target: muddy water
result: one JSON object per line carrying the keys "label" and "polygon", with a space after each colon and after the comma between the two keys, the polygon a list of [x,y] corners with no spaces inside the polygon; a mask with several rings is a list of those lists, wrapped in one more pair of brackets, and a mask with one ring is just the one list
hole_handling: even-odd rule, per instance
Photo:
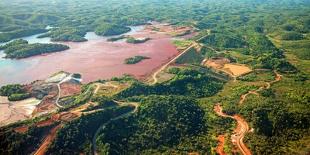
{"label": "muddy water", "polygon": [[[87,33],[86,38],[90,41],[79,43],[68,42],[63,44],[70,46],[70,49],[65,51],[50,54],[42,56],[36,56],[20,60],[0,59],[0,85],[11,83],[28,83],[35,80],[47,78],[49,75],[62,70],[64,71],[81,73],[83,77],[84,82],[88,82],[99,79],[106,79],[117,76],[120,76],[124,74],[131,74],[139,78],[141,78],[147,74],[151,73],[156,68],[160,66],[178,53],[171,41],[172,38],[164,34],[158,34],[144,30],[140,27],[134,27],[133,30],[128,34],[141,37],[149,37],[153,39],[143,44],[129,44],[123,41],[115,42],[107,42],[105,37],[98,36],[91,32]],[[129,57],[135,56],[136,55],[141,55],[150,57],[152,59],[147,59],[137,64],[129,65],[124,64],[124,60]]]}

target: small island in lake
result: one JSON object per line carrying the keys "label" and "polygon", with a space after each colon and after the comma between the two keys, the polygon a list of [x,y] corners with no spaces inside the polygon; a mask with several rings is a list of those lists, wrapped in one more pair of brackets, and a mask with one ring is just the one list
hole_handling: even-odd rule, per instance
{"label": "small island in lake", "polygon": [[69,49],[69,47],[65,45],[59,44],[45,44],[39,43],[29,44],[26,40],[18,39],[0,47],[1,50],[4,50],[5,55],[6,54],[5,58],[14,58],[18,59],[25,58],[29,57],[46,53],[49,53],[63,51]]}
{"label": "small island in lake", "polygon": [[128,43],[136,44],[143,43],[151,39],[149,38],[140,38],[128,37],[126,41]]}
{"label": "small island in lake", "polygon": [[145,59],[151,59],[149,57],[141,56],[136,56],[129,58],[125,59],[125,64],[136,64]]}

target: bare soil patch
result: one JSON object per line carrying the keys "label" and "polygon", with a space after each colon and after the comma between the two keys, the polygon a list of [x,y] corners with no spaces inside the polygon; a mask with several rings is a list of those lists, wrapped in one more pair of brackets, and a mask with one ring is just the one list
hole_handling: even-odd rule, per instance
{"label": "bare soil patch", "polygon": [[26,133],[28,131],[29,127],[27,126],[22,126],[18,127],[13,129],[13,130],[18,133]]}
{"label": "bare soil patch", "polygon": [[114,95],[129,87],[132,84],[128,83],[123,83],[116,81],[108,81],[110,82],[106,82],[100,85],[100,89],[99,87],[97,93],[101,95],[110,96]]}
{"label": "bare soil patch", "polygon": [[186,36],[191,35],[192,37],[193,32],[191,27],[181,26],[174,26],[167,23],[156,23],[156,22],[151,25],[146,26],[146,30],[154,32],[160,32],[173,36]]}
{"label": "bare soil patch", "polygon": [[248,67],[246,65],[234,63],[230,63],[230,60],[226,58],[213,58],[203,62],[204,63],[203,65],[210,67],[214,69],[222,71],[234,77],[236,77],[244,75],[249,73],[253,71]]}
{"label": "bare soil patch", "polygon": [[22,120],[28,119],[28,118],[32,117],[32,114],[36,107],[41,101],[37,99],[33,98],[29,98],[24,100],[14,102],[4,103],[0,104],[0,114],[1,112],[0,119],[0,126],[2,126],[15,122]]}
{"label": "bare soil patch", "polygon": [[44,97],[42,101],[37,107],[33,113],[33,117],[34,116],[50,112],[56,109],[58,107],[55,104],[55,102],[57,95],[58,92],[56,91],[52,91],[54,92],[50,92],[50,94]]}
{"label": "bare soil patch", "polygon": [[215,68],[216,69],[221,69],[223,68],[225,64],[230,63],[230,60],[226,58],[212,58],[214,59],[210,59],[206,61],[204,65],[208,66],[209,67]]}
{"label": "bare soil patch", "polygon": [[44,140],[42,144],[39,148],[34,154],[35,155],[43,155],[45,154],[47,149],[51,142],[55,139],[57,131],[62,127],[62,125],[58,125],[52,129],[51,130],[50,132]]}
{"label": "bare soil patch", "polygon": [[49,126],[53,124],[54,123],[56,122],[51,119],[49,119],[47,120],[38,122],[37,124],[36,122],[36,126],[39,127]]}
{"label": "bare soil patch", "polygon": [[251,72],[253,71],[248,67],[244,65],[238,64],[225,64],[223,68],[225,71],[226,69],[228,73],[229,71],[232,75],[236,76],[240,76]]}
{"label": "bare soil patch", "polygon": [[9,103],[8,97],[4,96],[0,96],[0,104],[7,103]]}
{"label": "bare soil patch", "polygon": [[64,82],[66,83],[62,83],[60,86],[61,90],[60,98],[65,97],[72,96],[80,93],[81,91],[81,85],[76,83]]}
{"label": "bare soil patch", "polygon": [[226,155],[226,153],[224,151],[225,137],[225,135],[220,135],[217,137],[218,143],[218,147],[217,145],[216,150],[217,154],[222,155]]}
{"label": "bare soil patch", "polygon": [[68,112],[61,114],[59,120],[68,122],[69,121],[70,121],[78,117],[78,115]]}

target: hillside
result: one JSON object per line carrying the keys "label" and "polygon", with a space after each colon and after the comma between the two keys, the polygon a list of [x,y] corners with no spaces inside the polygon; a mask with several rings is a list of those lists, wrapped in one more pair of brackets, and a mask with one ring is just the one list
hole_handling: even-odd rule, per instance
{"label": "hillside", "polygon": [[[127,47],[138,47],[140,54],[149,52],[142,46],[156,44],[158,50],[167,40],[173,44],[171,49],[176,50],[176,54],[166,60],[149,74],[137,78],[126,74],[122,76],[88,82],[83,82],[83,75],[61,71],[45,79],[26,84],[10,84],[0,88],[0,110],[5,111],[0,118],[0,154],[129,154],[232,154],[305,155],[310,154],[310,50],[310,2],[305,0],[215,0],[167,0],[144,0],[136,1],[114,0],[102,1],[96,0],[84,1],[70,0],[65,2],[61,0],[49,1],[39,0],[31,2],[27,0],[2,0],[0,4],[0,42],[10,41],[16,38],[42,33],[41,29],[50,26],[54,27],[40,37],[48,36],[54,41],[72,41],[85,43],[84,36],[87,32],[92,32],[109,41],[105,43],[116,49]],[[53,49],[59,47],[61,51],[68,46],[57,44],[29,44],[24,40],[16,40],[0,47],[8,57],[24,58],[33,55],[58,51]],[[136,67],[142,70],[149,60],[156,60],[160,55],[156,53],[148,57],[137,55],[124,60],[128,67]],[[144,27],[132,35],[129,31],[137,24]],[[88,44],[82,48],[89,48],[93,45],[96,50],[103,46]],[[134,43],[141,36],[148,39],[140,43]],[[102,55],[111,54],[108,48]],[[88,62],[98,68],[90,58]]]}

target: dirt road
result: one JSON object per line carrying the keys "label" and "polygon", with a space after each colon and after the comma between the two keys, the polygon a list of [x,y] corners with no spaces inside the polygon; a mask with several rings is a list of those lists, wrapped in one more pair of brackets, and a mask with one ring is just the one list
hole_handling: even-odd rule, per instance
{"label": "dirt road", "polygon": [[[249,132],[249,128],[248,124],[241,116],[237,115],[230,116],[222,112],[222,108],[219,103],[214,108],[214,110],[218,115],[222,117],[231,118],[237,121],[237,126],[235,130],[233,135],[231,137],[233,143],[239,148],[240,152],[244,155],[251,155],[251,152],[246,146],[243,142],[244,137],[247,132]],[[270,82],[266,82],[266,85],[268,86],[263,86],[256,90],[247,92],[246,94],[241,95],[240,99],[239,104],[242,104],[245,100],[248,95],[251,94],[259,95],[259,93],[258,92],[264,89],[268,89],[272,86],[271,85],[281,80],[282,79],[282,75],[281,75],[276,71],[274,71],[275,75],[275,80]],[[217,150],[220,155],[221,147],[220,145],[222,145],[221,141],[219,141],[219,150]]]}
{"label": "dirt road", "polygon": [[193,43],[192,45],[187,48],[178,55],[172,59],[167,63],[160,68],[160,69],[153,73],[152,78],[153,78],[153,82],[151,84],[153,85],[157,83],[158,81],[157,75],[162,71],[164,70],[171,64],[180,57],[187,52],[192,48],[196,46],[197,44],[198,43]]}
{"label": "dirt road", "polygon": [[43,141],[43,142],[39,148],[34,154],[35,155],[43,155],[45,154],[50,143],[55,139],[57,131],[59,130],[57,129],[60,129],[62,125],[60,124],[58,125],[52,129],[51,130],[48,135]]}
{"label": "dirt road", "polygon": [[123,114],[116,117],[112,119],[111,119],[105,123],[100,126],[96,131],[95,134],[92,139],[92,147],[93,145],[92,149],[93,155],[98,155],[96,143],[96,139],[101,130],[108,124],[112,121],[126,117],[133,113],[135,113],[137,111],[139,104],[134,102],[129,102],[113,101],[120,105],[121,106],[126,106],[131,105],[129,106],[134,106],[135,108],[134,110]]}
{"label": "dirt road", "polygon": [[218,143],[219,141],[217,148],[216,146],[216,150],[217,154],[222,155],[226,155],[226,154],[224,150],[225,139],[225,135],[219,135],[217,139],[218,139]]}
{"label": "dirt road", "polygon": [[55,102],[57,106],[57,107],[62,108],[63,108],[63,106],[59,104],[59,100],[61,95],[61,89],[60,85],[63,83],[68,81],[73,78],[72,75],[74,74],[71,74],[69,75],[63,79],[59,82],[57,84],[58,91],[58,95]]}
{"label": "dirt road", "polygon": [[[171,60],[160,68],[155,72],[152,75],[153,82],[150,84],[152,85],[156,84],[158,81],[157,75],[162,71],[164,70],[171,64],[176,60],[187,52],[192,48],[193,48],[197,45],[198,45],[197,41],[198,42],[208,36],[209,34],[207,35],[202,37],[193,42],[192,44],[178,55]],[[207,32],[210,33],[210,31]]]}
{"label": "dirt road", "polygon": [[282,79],[282,75],[281,75],[276,71],[274,71],[275,76],[275,80],[270,82],[266,82],[266,86],[263,86],[259,87],[259,89],[252,91],[254,90],[249,91],[245,94],[241,95],[240,99],[239,104],[243,104],[243,103],[248,95],[253,94],[259,96],[259,93],[258,92],[263,90],[265,89],[269,89],[271,86],[273,84],[280,81]]}
{"label": "dirt road", "polygon": [[[97,110],[96,110],[88,112],[82,112],[85,110],[90,106],[95,104],[92,103],[90,102],[77,107],[72,109],[69,110],[71,111],[55,114],[51,117],[51,119],[45,121],[51,122],[46,124],[49,125],[55,122],[60,121],[61,123],[52,129],[51,130],[45,138],[40,146],[36,151],[34,154],[35,155],[44,155],[48,147],[55,138],[56,136],[57,131],[62,127],[63,123],[69,120],[73,119],[80,117],[83,114],[88,114],[99,111]],[[56,104],[58,104],[58,101],[61,93],[60,84],[69,80],[72,78],[71,75],[62,80],[62,81],[58,83],[58,86],[59,92]],[[74,117],[72,118],[67,118],[68,120],[67,120],[61,116],[70,115]],[[38,122],[37,124],[42,124],[42,122]],[[88,91],[91,89],[89,88],[87,91]],[[58,105],[61,107],[63,106]],[[99,87],[98,85],[97,88]]]}
{"label": "dirt road", "polygon": [[241,116],[237,115],[231,116],[226,114],[222,112],[222,107],[218,103],[214,108],[214,110],[218,115],[222,117],[226,117],[231,118],[237,121],[237,127],[234,132],[234,133],[231,137],[233,143],[239,148],[240,152],[244,155],[251,155],[251,151],[247,148],[243,141],[245,134],[249,131],[249,127],[247,123]]}

